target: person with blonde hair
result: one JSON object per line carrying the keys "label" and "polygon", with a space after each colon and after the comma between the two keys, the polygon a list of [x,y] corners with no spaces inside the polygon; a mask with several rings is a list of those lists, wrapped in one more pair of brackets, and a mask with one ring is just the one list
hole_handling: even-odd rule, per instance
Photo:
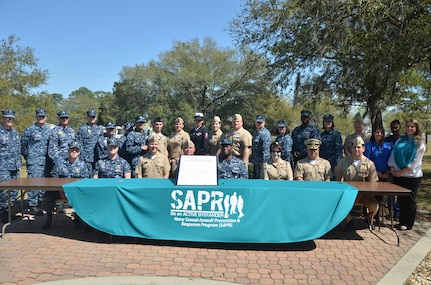
{"label": "person with blonde hair", "polygon": [[423,176],[422,166],[422,162],[426,147],[425,143],[421,136],[421,133],[418,121],[414,119],[408,119],[405,125],[405,135],[397,140],[388,161],[388,165],[393,176],[393,183],[411,190],[411,193],[407,196],[398,197],[400,209],[399,222],[398,228],[401,230],[409,230],[413,227],[417,211],[416,198],[417,192]]}
{"label": "person with blonde hair", "polygon": [[220,148],[220,143],[221,141],[224,137],[223,131],[221,129],[221,120],[219,116],[214,116],[213,120],[212,121],[212,130],[210,134],[209,143],[209,155],[216,155]]}

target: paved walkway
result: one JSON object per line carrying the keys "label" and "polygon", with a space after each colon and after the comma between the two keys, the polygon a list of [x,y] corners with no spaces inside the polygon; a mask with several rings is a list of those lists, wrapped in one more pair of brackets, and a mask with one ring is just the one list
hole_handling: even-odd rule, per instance
{"label": "paved walkway", "polygon": [[[370,232],[366,227],[366,223],[359,220],[355,221],[356,229],[353,233],[346,233],[337,228],[321,238],[313,241],[294,244],[219,244],[153,241],[131,238],[113,237],[97,231],[89,232],[73,229],[70,214],[59,216],[55,228],[48,230],[40,230],[46,216],[38,217],[34,220],[16,222],[7,228],[7,233],[0,241],[0,284],[32,284],[62,280],[59,284],[109,284],[218,284],[232,284],[377,284],[409,251],[423,236],[429,235],[430,225],[426,223],[416,225],[412,231],[399,232],[401,244],[397,247],[395,234],[387,228]],[[398,284],[402,284],[409,276],[409,272],[404,272],[405,278],[397,276]],[[430,250],[420,247],[424,257]]]}

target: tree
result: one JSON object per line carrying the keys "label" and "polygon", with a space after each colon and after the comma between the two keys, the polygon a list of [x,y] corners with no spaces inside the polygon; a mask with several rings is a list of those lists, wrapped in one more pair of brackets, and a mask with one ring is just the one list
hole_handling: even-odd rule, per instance
{"label": "tree", "polygon": [[192,125],[194,112],[203,112],[208,119],[214,115],[224,113],[223,108],[227,106],[232,106],[226,113],[233,114],[244,107],[241,103],[246,97],[250,100],[249,104],[255,110],[259,110],[259,106],[252,104],[254,96],[276,96],[276,90],[268,73],[267,64],[258,54],[245,51],[239,52],[226,48],[219,48],[211,38],[205,38],[202,44],[196,39],[189,42],[174,42],[172,50],[162,53],[159,57],[159,61],[151,61],[147,64],[138,65],[131,67],[124,67],[120,75],[120,81],[115,83],[114,92],[121,122],[129,120],[140,114],[152,118],[160,115],[168,119],[167,123],[172,125],[176,117],[182,116],[188,126]]}
{"label": "tree", "polygon": [[323,91],[335,95],[341,106],[347,110],[354,103],[365,104],[373,124],[382,124],[382,110],[393,103],[396,96],[396,88],[402,74],[411,68],[426,62],[431,62],[431,1],[382,0],[360,1],[350,0],[342,1],[324,0],[304,1],[294,0],[290,1],[274,0],[248,0],[241,13],[230,25],[230,31],[240,45],[249,47],[254,51],[268,58],[273,72],[277,77],[277,82],[284,87],[290,84],[291,77],[298,73],[307,75],[304,81],[313,85],[316,95]]}

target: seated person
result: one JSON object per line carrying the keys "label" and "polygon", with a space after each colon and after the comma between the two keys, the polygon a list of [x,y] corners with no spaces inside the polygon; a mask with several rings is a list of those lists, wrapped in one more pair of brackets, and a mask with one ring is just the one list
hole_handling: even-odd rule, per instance
{"label": "seated person", "polygon": [[118,155],[119,147],[119,140],[114,137],[112,137],[107,140],[107,157],[96,162],[94,171],[93,172],[93,178],[131,178],[131,168],[129,164],[126,160],[122,158]]}
{"label": "seated person", "polygon": [[[378,181],[378,177],[376,168],[373,162],[363,155],[365,148],[365,143],[361,136],[352,140],[352,147],[350,155],[341,159],[334,170],[336,180],[341,181],[368,181],[373,182]],[[367,207],[368,213],[368,222],[370,229],[374,229],[374,225],[373,223],[374,217],[378,212],[379,207],[377,199],[374,196],[357,194],[358,195],[355,201],[355,205],[359,204]],[[346,219],[347,224],[346,225],[345,230],[354,230],[354,225],[350,213]]]}
{"label": "seated person", "polygon": [[220,159],[218,165],[218,175],[220,179],[248,179],[248,172],[243,161],[237,157],[233,156],[233,143],[231,139],[226,138],[222,140],[220,144],[221,146]]}
{"label": "seated person", "polygon": [[275,142],[270,145],[270,151],[271,161],[264,163],[263,162],[261,178],[268,180],[293,180],[293,176],[292,169],[290,163],[282,159],[283,152],[282,145],[277,142]]}
{"label": "seated person", "polygon": [[[84,161],[79,159],[80,151],[80,146],[77,142],[73,142],[69,145],[68,152],[68,158],[56,161],[51,173],[52,177],[59,178],[90,178],[90,171],[87,165]],[[43,224],[43,229],[47,229],[51,228],[52,224],[52,213],[54,209],[54,205],[55,201],[61,198],[59,191],[47,191],[44,198],[44,204],[46,208],[47,214],[47,219],[44,225]],[[75,223],[77,223],[79,219],[77,215],[75,215]]]}
{"label": "seated person", "polygon": [[[190,139],[186,139],[182,145],[181,155],[194,155],[196,150],[195,145]],[[177,162],[178,163],[173,163],[171,167],[171,172],[170,177],[172,178],[176,178],[178,174],[178,171],[180,163],[180,156]]]}
{"label": "seated person", "polygon": [[158,148],[158,142],[154,136],[153,136],[148,139],[147,143],[148,147],[148,152],[142,156],[140,158],[135,170],[135,172],[138,178],[169,178],[171,166],[167,157],[167,156],[161,153]]}
{"label": "seated person", "polygon": [[306,147],[307,157],[299,160],[296,165],[294,172],[294,176],[296,180],[321,181],[330,181],[332,176],[331,166],[329,161],[320,157],[319,158],[319,154],[321,143],[320,139],[310,138],[312,139],[307,139],[304,143]]}

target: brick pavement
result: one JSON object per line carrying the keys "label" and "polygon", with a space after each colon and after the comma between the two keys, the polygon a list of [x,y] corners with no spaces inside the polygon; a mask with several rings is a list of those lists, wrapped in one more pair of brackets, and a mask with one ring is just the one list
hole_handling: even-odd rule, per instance
{"label": "brick pavement", "polygon": [[312,241],[294,244],[238,244],[196,243],[157,241],[120,237],[113,237],[97,231],[88,232],[73,229],[70,214],[60,215],[55,228],[42,231],[41,227],[46,217],[37,217],[29,223],[25,221],[16,222],[7,228],[7,233],[0,241],[0,284],[29,284],[50,281],[90,277],[125,276],[151,276],[182,277],[230,282],[247,284],[376,284],[430,228],[428,223],[418,224],[412,231],[400,232],[401,246],[396,246],[395,234],[387,228],[370,232],[366,227],[366,222],[356,221],[356,230],[351,233],[345,233],[338,227],[323,237]]}

